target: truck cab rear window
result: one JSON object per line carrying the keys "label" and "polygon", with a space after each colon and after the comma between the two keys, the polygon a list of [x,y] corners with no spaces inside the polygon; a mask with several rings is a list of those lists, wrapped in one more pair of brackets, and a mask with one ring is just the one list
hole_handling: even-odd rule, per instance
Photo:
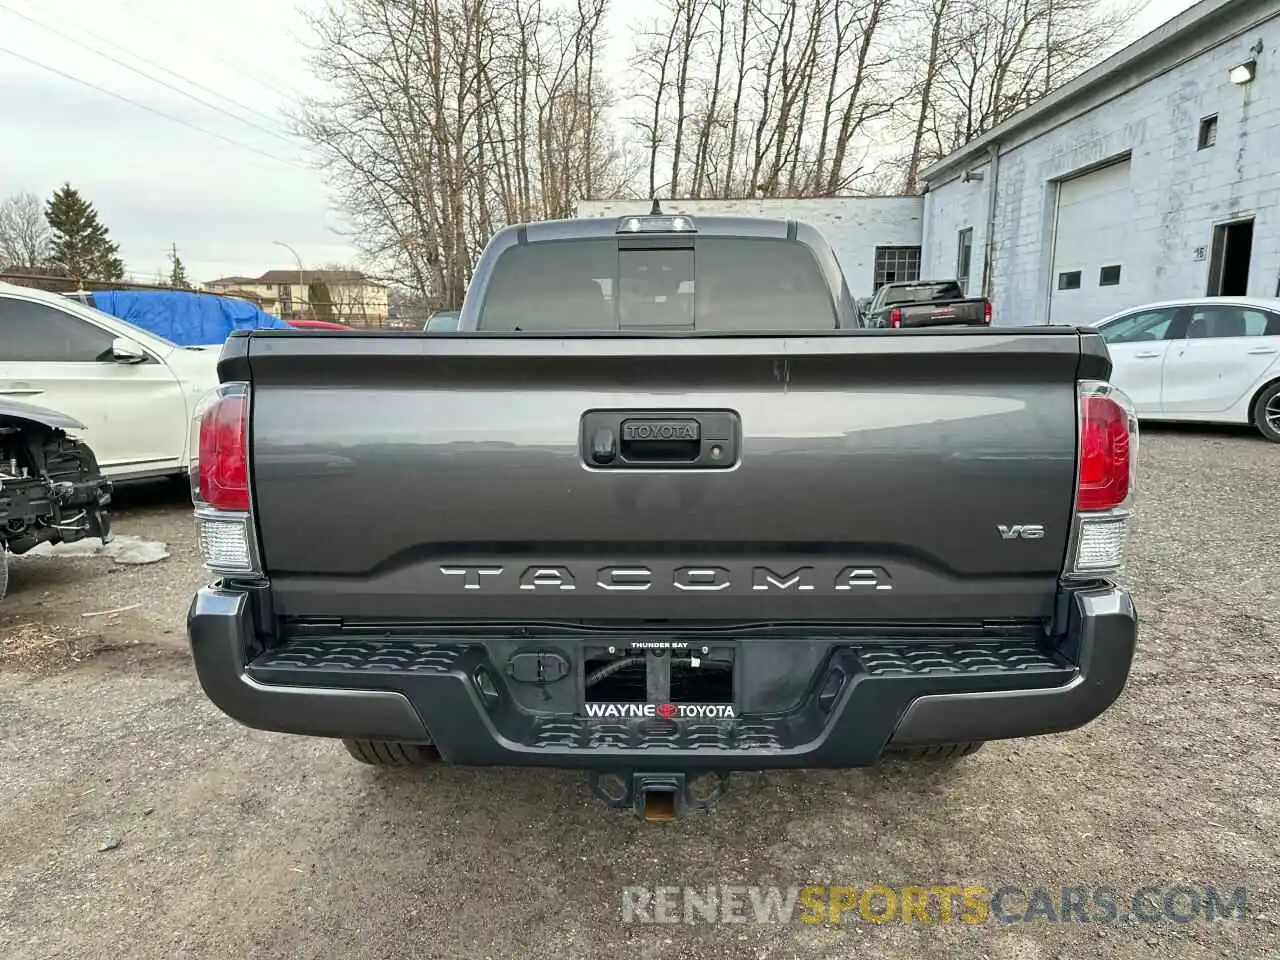
{"label": "truck cab rear window", "polygon": [[948,281],[944,282],[896,285],[886,288],[884,299],[885,304],[963,299],[963,293],[957,282]]}
{"label": "truck cab rear window", "polygon": [[809,248],[793,240],[709,237],[695,239],[691,246],[638,247],[609,238],[537,242],[508,249],[497,261],[483,300],[478,329],[488,331],[523,331],[540,333],[703,331],[730,332],[792,332],[836,329],[837,315],[831,290]]}

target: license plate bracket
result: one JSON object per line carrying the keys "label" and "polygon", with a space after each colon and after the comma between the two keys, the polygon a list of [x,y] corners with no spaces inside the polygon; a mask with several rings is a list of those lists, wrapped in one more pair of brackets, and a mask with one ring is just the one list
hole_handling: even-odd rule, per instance
{"label": "license plate bracket", "polygon": [[[599,711],[590,707],[594,704],[656,705],[665,708],[656,715],[670,717],[691,715],[708,716],[726,713],[716,709],[700,709],[722,706],[733,712],[736,706],[737,662],[735,644],[718,642],[711,644],[638,638],[605,647],[587,647],[582,658],[582,704],[586,715],[598,715]],[[629,708],[615,713],[632,714],[635,710]]]}

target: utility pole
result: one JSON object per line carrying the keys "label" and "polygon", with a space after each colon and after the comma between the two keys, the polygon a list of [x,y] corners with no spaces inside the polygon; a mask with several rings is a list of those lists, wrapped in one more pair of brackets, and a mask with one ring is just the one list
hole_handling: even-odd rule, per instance
{"label": "utility pole", "polygon": [[302,309],[302,304],[306,299],[307,301],[303,265],[301,259],[295,250],[289,245],[280,241],[273,241],[273,244],[281,246],[290,252],[294,257],[297,264],[299,275],[298,307],[296,312],[300,315],[304,312]]}

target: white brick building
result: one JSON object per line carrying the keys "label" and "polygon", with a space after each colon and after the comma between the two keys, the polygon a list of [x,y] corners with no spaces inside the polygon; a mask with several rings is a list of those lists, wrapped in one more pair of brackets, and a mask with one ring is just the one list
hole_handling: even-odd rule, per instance
{"label": "white brick building", "polygon": [[[790,218],[807,222],[820,229],[832,246],[844,272],[853,298],[870,297],[879,284],[893,279],[917,279],[920,259],[924,199],[920,197],[852,197],[825,199],[660,200],[664,212],[697,215],[727,215]],[[577,217],[612,217],[649,212],[650,202],[585,200],[579,203]]]}
{"label": "white brick building", "polygon": [[[1205,0],[1028,109],[922,173],[926,185],[921,275],[932,279],[967,275],[970,294],[992,296],[996,324],[1091,323],[1119,309],[1155,300],[1210,294],[1280,295],[1280,4],[1275,0]],[[966,243],[972,252],[964,270]]]}

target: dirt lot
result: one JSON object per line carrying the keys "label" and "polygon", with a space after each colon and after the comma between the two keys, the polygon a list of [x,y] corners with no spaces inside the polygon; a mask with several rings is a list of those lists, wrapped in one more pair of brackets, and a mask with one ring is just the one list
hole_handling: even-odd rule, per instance
{"label": "dirt lot", "polygon": [[[0,621],[0,958],[339,957],[937,957],[1054,960],[1100,957],[1276,957],[1280,911],[1275,896],[1280,828],[1280,511],[1280,449],[1244,433],[1147,429],[1142,442],[1142,518],[1128,573],[1142,616],[1141,656],[1122,700],[1096,724],[1067,736],[996,744],[948,769],[894,764],[872,772],[745,775],[714,813],[650,827],[593,801],[581,776],[564,773],[450,769],[388,774],[352,763],[338,744],[249,731],[224,718],[202,697],[187,660],[182,615],[200,579],[184,490],[165,486],[122,492],[116,531],[168,542],[173,556],[153,566],[126,567],[103,557],[19,561]],[[1093,924],[872,924],[851,913],[841,924],[641,925],[621,922],[625,885],[806,884],[1108,886],[1127,891],[1141,884],[1248,887],[1247,920]]]}

